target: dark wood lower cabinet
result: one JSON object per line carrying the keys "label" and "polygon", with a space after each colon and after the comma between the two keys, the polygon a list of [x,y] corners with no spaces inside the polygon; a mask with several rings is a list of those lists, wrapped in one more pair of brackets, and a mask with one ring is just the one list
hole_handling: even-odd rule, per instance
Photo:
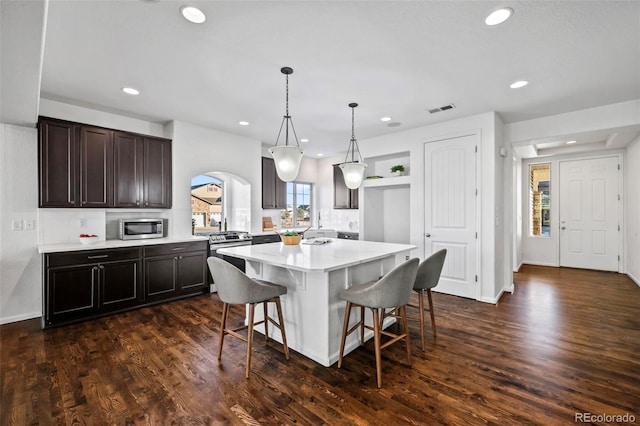
{"label": "dark wood lower cabinet", "polygon": [[206,259],[208,255],[208,241],[179,244],[168,244],[145,247],[144,251],[145,287],[145,298],[149,301],[180,297],[191,294],[203,293],[208,287]]}
{"label": "dark wood lower cabinet", "polygon": [[113,249],[86,250],[73,252],[51,253],[44,255],[44,295],[42,324],[44,328],[75,322],[165,301],[205,293],[209,287],[206,260],[208,253],[208,240],[181,244],[162,244],[150,246]]}

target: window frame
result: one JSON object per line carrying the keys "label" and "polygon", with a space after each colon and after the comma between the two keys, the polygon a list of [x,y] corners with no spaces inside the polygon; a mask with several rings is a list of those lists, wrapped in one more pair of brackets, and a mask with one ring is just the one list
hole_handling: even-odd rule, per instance
{"label": "window frame", "polygon": [[[292,229],[310,226],[312,221],[313,209],[313,200],[314,186],[312,182],[294,181],[285,183],[287,184],[285,196],[286,196],[286,208],[280,210],[281,220],[281,229]],[[297,201],[297,185],[304,185],[309,187],[309,220],[308,224],[299,225],[298,222],[297,215],[293,214],[294,206],[296,206],[296,211],[299,204]],[[289,185],[293,185],[292,192],[293,199],[291,204],[292,222],[292,226],[284,226],[282,221],[284,213],[289,210],[289,205],[288,199],[289,193]]]}

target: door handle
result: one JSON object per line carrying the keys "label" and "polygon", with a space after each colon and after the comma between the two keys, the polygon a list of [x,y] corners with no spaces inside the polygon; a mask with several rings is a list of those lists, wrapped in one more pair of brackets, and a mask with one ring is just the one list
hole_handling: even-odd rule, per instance
{"label": "door handle", "polygon": [[425,233],[425,237],[428,238],[432,237],[431,236],[431,234],[429,233]]}
{"label": "door handle", "polygon": [[561,230],[565,230],[566,228],[566,226],[561,226],[560,228]]}

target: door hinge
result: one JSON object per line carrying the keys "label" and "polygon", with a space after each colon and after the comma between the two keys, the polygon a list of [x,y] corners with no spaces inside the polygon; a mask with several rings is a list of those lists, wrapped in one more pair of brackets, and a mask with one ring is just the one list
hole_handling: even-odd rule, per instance
{"label": "door hinge", "polygon": [[478,280],[478,276],[476,274],[475,276],[475,282],[479,281]]}
{"label": "door hinge", "polygon": [[478,233],[476,231],[475,233],[475,239],[479,238],[478,237]]}
{"label": "door hinge", "polygon": [[475,153],[479,152],[478,151],[478,148],[476,144],[475,149]]}
{"label": "door hinge", "polygon": [[618,255],[618,261],[620,261],[620,255]]}
{"label": "door hinge", "polygon": [[621,199],[621,197],[619,193],[618,195],[618,201],[622,200]]}
{"label": "door hinge", "polygon": [[616,165],[618,166],[618,170],[622,169],[621,168],[620,164]]}
{"label": "door hinge", "polygon": [[476,187],[475,192],[476,197],[478,194],[478,190]]}
{"label": "door hinge", "polygon": [[618,231],[622,230],[621,229],[620,225],[618,225]]}

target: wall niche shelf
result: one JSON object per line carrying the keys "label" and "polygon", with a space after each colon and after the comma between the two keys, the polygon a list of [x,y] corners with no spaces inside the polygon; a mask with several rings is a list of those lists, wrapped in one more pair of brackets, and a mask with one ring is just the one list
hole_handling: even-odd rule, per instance
{"label": "wall niche shelf", "polygon": [[406,186],[410,185],[410,176],[400,176],[396,177],[387,177],[372,179],[367,179],[363,180],[362,187],[364,188],[385,187],[402,186]]}
{"label": "wall niche shelf", "polygon": [[[362,183],[360,194],[360,238],[369,241],[409,244],[411,240],[410,217],[410,201],[411,183],[410,152],[407,151],[380,156],[365,158],[365,163],[367,163],[366,176],[380,176],[380,178],[364,179]],[[390,169],[395,165],[403,165],[405,169],[403,176],[393,176]]]}

